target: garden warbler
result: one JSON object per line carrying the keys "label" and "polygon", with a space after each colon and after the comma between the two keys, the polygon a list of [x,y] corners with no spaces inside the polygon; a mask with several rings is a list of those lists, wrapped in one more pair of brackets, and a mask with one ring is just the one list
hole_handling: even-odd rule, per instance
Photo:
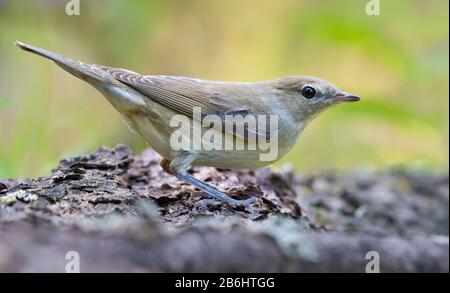
{"label": "garden warbler", "polygon": [[79,78],[89,83],[102,93],[120,114],[131,129],[143,136],[153,149],[162,156],[161,166],[164,170],[193,185],[213,197],[215,202],[222,202],[235,206],[248,206],[253,202],[253,198],[243,200],[232,198],[216,187],[195,178],[186,171],[190,165],[203,165],[230,169],[255,168],[267,165],[279,159],[290,150],[309,121],[324,109],[342,102],[359,101],[359,97],[341,90],[327,81],[318,78],[305,76],[290,76],[264,82],[233,82],[211,81],[175,76],[143,75],[127,70],[80,62],[43,49],[31,46],[17,41],[16,45],[20,48],[52,60],[60,67]]}

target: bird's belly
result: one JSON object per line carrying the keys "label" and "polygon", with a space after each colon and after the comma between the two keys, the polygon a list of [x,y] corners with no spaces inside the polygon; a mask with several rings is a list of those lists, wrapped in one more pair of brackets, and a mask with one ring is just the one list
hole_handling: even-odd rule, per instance
{"label": "bird's belly", "polygon": [[[295,142],[296,136],[290,136],[290,140],[287,144],[285,139],[273,141],[264,149],[256,143],[250,149],[247,141],[243,142],[242,138],[234,137],[234,145],[232,149],[224,149],[224,142],[233,135],[219,131],[215,132],[216,137],[222,136],[219,144],[209,143],[205,143],[204,135],[207,130],[203,129],[203,133],[198,137],[193,134],[193,130],[189,127],[185,128],[183,134],[186,136],[191,148],[182,150],[174,148],[171,142],[171,135],[178,129],[170,127],[170,123],[168,117],[156,119],[148,117],[148,115],[134,115],[132,119],[125,119],[130,127],[141,135],[157,153],[168,160],[172,160],[183,153],[193,153],[198,158],[191,164],[222,168],[233,169],[250,169],[264,167],[276,161],[286,154],[291,148]],[[241,149],[237,147],[239,139],[241,143]],[[209,145],[209,149],[204,147]],[[193,147],[197,144],[197,148]]]}
{"label": "bird's belly", "polygon": [[268,165],[274,162],[276,160],[269,161],[261,160],[259,156],[261,152],[254,150],[233,150],[229,151],[221,150],[216,150],[212,151],[204,151],[198,154],[199,158],[193,162],[193,165],[209,166],[213,167],[231,169],[249,169],[260,168]]}
{"label": "bird's belly", "polygon": [[154,122],[146,117],[142,116],[136,116],[129,120],[126,116],[124,119],[127,125],[134,131],[141,135],[148,144],[159,154],[163,157],[169,160],[173,159],[173,154],[171,151],[170,142],[170,138],[166,135],[159,129],[157,127]]}

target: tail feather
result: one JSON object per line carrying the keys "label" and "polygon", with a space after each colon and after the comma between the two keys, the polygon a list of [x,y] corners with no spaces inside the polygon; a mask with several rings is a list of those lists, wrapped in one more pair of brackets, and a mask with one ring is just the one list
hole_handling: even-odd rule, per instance
{"label": "tail feather", "polygon": [[23,43],[19,41],[16,41],[15,44],[19,48],[24,50],[54,61],[60,67],[77,77],[88,82],[97,81],[112,83],[119,83],[112,76],[103,70],[98,66],[84,63],[64,56],[41,48],[36,47]]}
{"label": "tail feather", "polygon": [[63,64],[67,62],[70,58],[65,57],[61,55],[46,50],[41,48],[36,47],[23,43],[19,41],[16,41],[15,44],[17,47],[24,50],[41,56],[56,62],[63,63]]}

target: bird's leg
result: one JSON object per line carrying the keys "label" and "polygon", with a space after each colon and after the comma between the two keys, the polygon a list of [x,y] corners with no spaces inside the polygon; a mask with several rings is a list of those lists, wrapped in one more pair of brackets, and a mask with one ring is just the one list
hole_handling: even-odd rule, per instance
{"label": "bird's leg", "polygon": [[189,166],[190,162],[186,164],[186,160],[177,160],[169,161],[163,158],[160,163],[161,167],[167,172],[175,175],[179,179],[184,181],[198,188],[214,198],[216,200],[209,201],[209,204],[214,204],[218,203],[218,201],[226,203],[234,207],[237,206],[243,206],[248,207],[255,199],[251,198],[244,200],[237,200],[232,198],[227,195],[222,191],[215,187],[193,177],[186,172],[187,166]]}
{"label": "bird's leg", "polygon": [[215,187],[199,180],[188,174],[179,173],[176,174],[177,178],[193,185],[197,187],[219,201],[230,204],[232,206],[247,206],[252,203],[254,199],[250,198],[245,200],[237,200],[230,197]]}

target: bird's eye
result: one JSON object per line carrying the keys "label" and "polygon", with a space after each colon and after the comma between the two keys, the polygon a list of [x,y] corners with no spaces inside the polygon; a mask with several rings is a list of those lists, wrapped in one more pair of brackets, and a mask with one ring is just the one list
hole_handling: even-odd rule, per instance
{"label": "bird's eye", "polygon": [[308,99],[312,99],[316,94],[316,90],[312,87],[310,86],[306,86],[302,88],[301,92],[302,96]]}

